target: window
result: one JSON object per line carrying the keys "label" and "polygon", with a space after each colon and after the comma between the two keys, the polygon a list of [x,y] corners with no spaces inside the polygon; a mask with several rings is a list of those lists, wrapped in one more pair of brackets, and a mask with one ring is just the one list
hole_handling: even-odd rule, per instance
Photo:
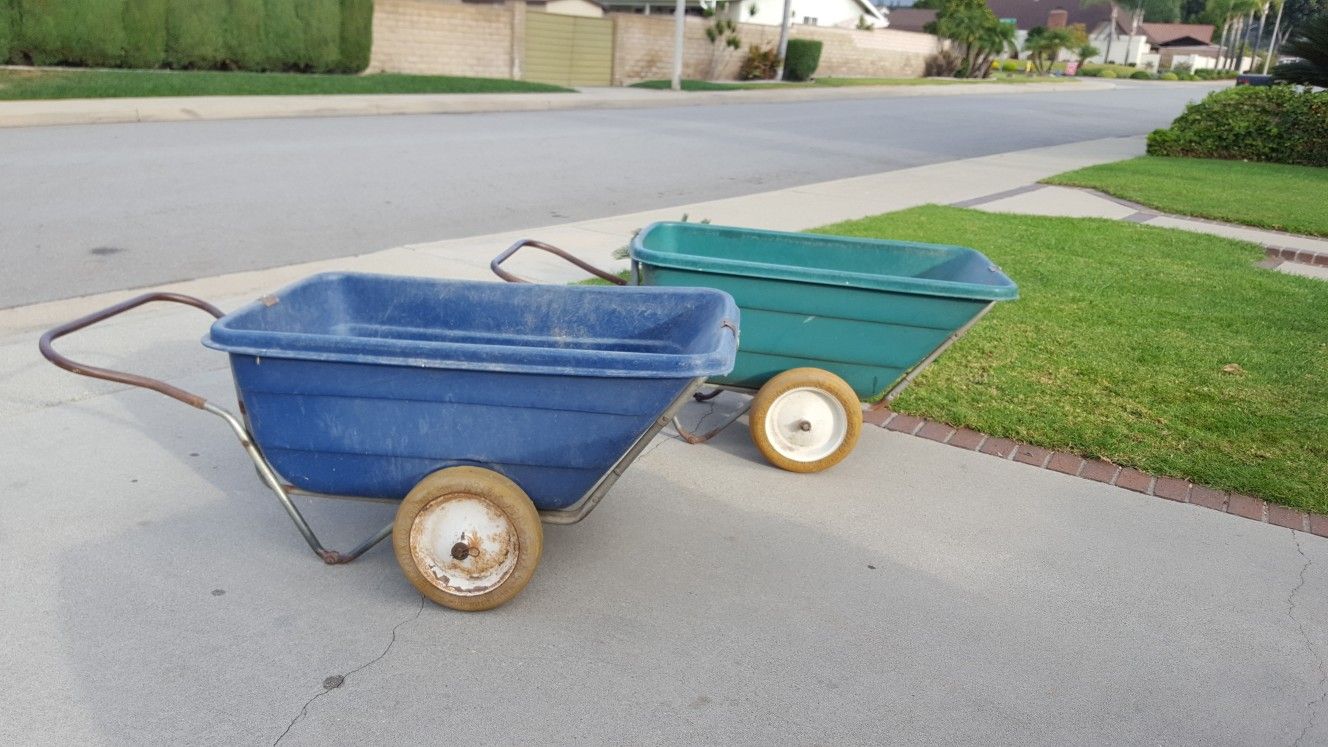
{"label": "window", "polygon": [[809,25],[814,26],[818,25],[818,17],[804,16],[802,22],[805,25]]}

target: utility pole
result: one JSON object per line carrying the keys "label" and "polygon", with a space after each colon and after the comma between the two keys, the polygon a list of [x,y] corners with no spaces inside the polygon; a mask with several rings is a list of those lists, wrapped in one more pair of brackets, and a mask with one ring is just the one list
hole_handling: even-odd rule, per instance
{"label": "utility pole", "polygon": [[786,54],[791,11],[791,6],[792,0],[784,0],[783,5],[783,15],[781,23],[778,47],[778,63],[777,74],[775,80],[782,80]]}
{"label": "utility pole", "polygon": [[671,89],[675,91],[681,91],[685,30],[685,0],[676,0],[675,11],[675,38],[673,66],[671,84]]}
{"label": "utility pole", "polygon": [[1283,10],[1286,0],[1280,0],[1278,11],[1269,45],[1268,53],[1265,59],[1263,73],[1267,74],[1269,70],[1271,61],[1275,53],[1275,47],[1277,43],[1278,34]]}

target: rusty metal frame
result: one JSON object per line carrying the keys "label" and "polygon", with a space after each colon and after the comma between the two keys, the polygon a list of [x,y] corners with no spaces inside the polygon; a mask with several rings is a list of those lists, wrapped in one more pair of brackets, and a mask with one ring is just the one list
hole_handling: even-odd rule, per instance
{"label": "rusty metal frame", "polygon": [[614,274],[590,264],[573,255],[569,252],[547,243],[531,239],[523,239],[514,243],[491,261],[490,268],[497,276],[507,282],[529,284],[531,281],[511,273],[499,266],[522,248],[529,246],[552,254],[599,278],[616,285],[627,285],[626,280]]}

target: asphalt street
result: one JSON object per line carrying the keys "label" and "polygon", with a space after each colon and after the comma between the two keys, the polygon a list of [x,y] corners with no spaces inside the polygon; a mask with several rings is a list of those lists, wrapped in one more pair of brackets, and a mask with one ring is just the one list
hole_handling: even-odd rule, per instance
{"label": "asphalt street", "polygon": [[399,245],[588,219],[1015,150],[1107,137],[1142,134],[1171,121],[1187,102],[1211,90],[1208,86],[1151,84],[1106,91],[938,97],[900,97],[823,102],[617,110],[101,125],[0,130],[0,244],[13,271],[0,276],[0,308],[124,288],[363,253]]}

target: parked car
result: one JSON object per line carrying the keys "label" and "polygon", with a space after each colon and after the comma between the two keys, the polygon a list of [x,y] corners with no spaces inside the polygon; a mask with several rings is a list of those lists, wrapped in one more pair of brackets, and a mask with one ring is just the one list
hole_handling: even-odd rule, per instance
{"label": "parked car", "polygon": [[1243,85],[1260,86],[1269,86],[1273,84],[1273,76],[1262,74],[1245,73],[1237,76],[1235,85],[1239,86]]}

